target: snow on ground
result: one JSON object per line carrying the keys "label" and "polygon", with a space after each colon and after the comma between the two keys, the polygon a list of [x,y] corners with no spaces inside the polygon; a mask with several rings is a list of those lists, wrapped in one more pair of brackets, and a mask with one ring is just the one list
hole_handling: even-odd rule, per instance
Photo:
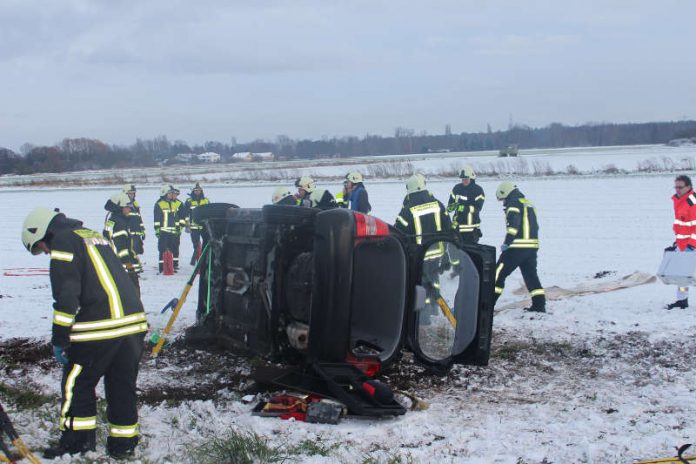
{"label": "snow on ground", "polygon": [[[693,309],[666,311],[661,306],[674,299],[674,288],[657,283],[620,291],[548,302],[548,314],[529,315],[516,308],[500,312],[494,320],[493,356],[489,367],[457,367],[444,377],[428,376],[405,359],[402,372],[386,374],[430,403],[430,409],[387,420],[344,420],[337,426],[310,424],[251,416],[251,406],[240,401],[241,392],[247,385],[248,364],[243,360],[199,352],[185,352],[176,358],[174,347],[157,363],[146,360],[138,386],[149,399],[140,409],[144,441],[137,454],[144,462],[188,462],[188,450],[230,430],[255,431],[275,445],[313,441],[336,446],[328,457],[306,455],[295,457],[302,462],[414,462],[521,463],[564,462],[627,463],[642,458],[674,455],[674,447],[694,440],[696,320]],[[541,229],[539,272],[543,285],[566,286],[592,280],[597,272],[612,271],[606,281],[637,271],[655,273],[664,247],[672,243],[670,198],[673,174],[635,176],[526,178],[517,184],[537,208]],[[18,233],[25,215],[34,206],[59,206],[68,216],[83,219],[87,226],[101,231],[105,199],[115,191],[111,188],[15,189],[0,190],[0,214],[5,225],[0,230],[0,268],[46,267],[47,257],[33,257],[22,248]],[[0,343],[14,337],[49,340],[52,297],[47,277],[0,277]],[[182,290],[190,269],[191,244],[182,236],[182,271],[172,278],[156,275],[156,245],[152,228],[152,208],[159,190],[142,186],[137,193],[149,234],[146,240],[146,270],[141,285],[146,310],[152,315]],[[26,385],[50,395],[58,395],[59,369],[47,356],[34,366],[18,365],[0,354],[3,381],[10,385]],[[19,410],[9,402],[9,409],[30,448],[40,449],[56,431],[52,421],[57,413],[57,403]],[[366,180],[374,215],[393,222],[405,193],[403,182]],[[205,193],[214,201],[232,202],[244,207],[259,207],[267,202],[275,185],[208,186]],[[488,196],[482,215],[483,243],[500,245],[504,233],[503,210],[493,195],[498,179],[479,180]],[[429,181],[429,188],[444,203],[457,178]],[[179,332],[194,322],[195,292],[191,295],[175,328]],[[500,305],[519,299],[511,291],[522,283],[518,271],[510,277]],[[206,383],[211,391],[189,396],[196,383]],[[569,150],[565,162],[579,164],[583,161]],[[179,391],[183,392],[177,401],[158,401]],[[341,186],[336,182],[321,185],[336,192]]]}

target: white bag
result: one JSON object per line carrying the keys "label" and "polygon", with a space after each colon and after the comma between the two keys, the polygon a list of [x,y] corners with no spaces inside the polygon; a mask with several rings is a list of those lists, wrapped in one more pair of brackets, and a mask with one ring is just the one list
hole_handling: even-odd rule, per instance
{"label": "white bag", "polygon": [[696,251],[688,252],[682,252],[675,250],[673,251],[665,251],[663,258],[657,273],[658,277],[666,284],[687,287],[696,285]]}

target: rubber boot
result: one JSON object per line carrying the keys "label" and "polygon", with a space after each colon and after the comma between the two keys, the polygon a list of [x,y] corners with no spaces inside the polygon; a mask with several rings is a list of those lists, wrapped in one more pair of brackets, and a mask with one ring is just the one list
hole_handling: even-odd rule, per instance
{"label": "rubber boot", "polygon": [[668,310],[674,309],[675,308],[684,309],[688,308],[688,298],[686,298],[681,300],[677,300],[674,302],[669,304],[664,307]]}
{"label": "rubber boot", "polygon": [[96,450],[96,430],[79,431],[67,430],[62,432],[61,438],[58,443],[44,450],[43,457],[47,459],[54,459],[65,454],[73,455]]}

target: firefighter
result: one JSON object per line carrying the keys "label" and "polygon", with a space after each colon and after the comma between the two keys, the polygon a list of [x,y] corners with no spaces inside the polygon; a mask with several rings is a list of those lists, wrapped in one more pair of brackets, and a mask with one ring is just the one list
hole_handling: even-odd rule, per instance
{"label": "firefighter", "polygon": [[209,239],[208,234],[203,225],[195,222],[193,216],[193,211],[198,207],[204,205],[209,204],[209,199],[205,197],[203,190],[199,183],[196,183],[184,204],[181,211],[181,218],[183,219],[185,229],[190,235],[193,246],[193,252],[190,263],[191,265],[195,265],[198,258],[202,250],[206,245]]}
{"label": "firefighter", "polygon": [[109,243],[100,233],[84,228],[81,221],[70,219],[56,210],[36,208],[28,215],[23,224],[21,237],[24,247],[33,254],[50,254],[50,278],[54,302],[52,334],[51,341],[55,358],[63,365],[61,389],[60,427],[61,435],[58,443],[45,450],[44,456],[49,459],[68,453],[75,454],[95,450],[97,413],[95,387],[103,376],[107,405],[106,413],[109,424],[107,451],[113,458],[122,458],[133,455],[139,436],[136,383],[147,323],[142,303],[137,296],[135,287]]}
{"label": "firefighter", "polygon": [[[395,222],[395,228],[409,237],[412,243],[421,246],[425,236],[451,230],[450,219],[443,204],[432,195],[426,188],[425,176],[419,174],[415,174],[406,181],[407,194],[404,199],[402,208]],[[421,316],[421,323],[428,323],[429,317],[437,312],[434,302],[439,294],[439,271],[443,266],[450,264],[445,249],[445,243],[440,241],[426,250],[423,259],[423,267],[424,285],[426,289],[426,304],[429,310]]]}
{"label": "firefighter", "polygon": [[[692,252],[696,249],[696,196],[694,193],[690,177],[685,175],[680,175],[675,178],[674,185],[675,193],[672,197],[675,217],[673,228],[675,235],[675,240],[674,244],[665,250],[667,251]],[[684,309],[688,307],[688,287],[677,287],[676,300],[664,307],[669,310],[676,308]]]}
{"label": "firefighter", "polygon": [[162,273],[164,268],[164,253],[169,250],[173,256],[173,265],[175,272],[179,266],[179,252],[180,238],[182,222],[180,214],[182,203],[178,198],[179,190],[172,185],[166,184],[161,187],[161,196],[154,206],[154,225],[155,233],[158,239],[159,263],[159,272]]}
{"label": "firefighter", "polygon": [[473,169],[470,165],[466,165],[460,172],[461,183],[459,183],[453,187],[448,203],[447,211],[453,213],[452,219],[453,227],[460,235],[464,243],[477,243],[482,235],[480,228],[480,214],[485,200],[485,196],[483,190],[475,181],[476,175]]}
{"label": "firefighter", "polygon": [[130,229],[134,235],[134,246],[137,254],[140,255],[144,254],[145,229],[142,218],[139,204],[136,199],[136,188],[134,184],[127,184],[122,187],[122,192],[127,194],[131,202],[131,210],[129,215],[130,223]]}
{"label": "firefighter", "polygon": [[322,189],[317,189],[315,180],[308,176],[302,176],[295,181],[295,185],[298,189],[296,196],[300,206],[319,208],[323,210],[337,207],[334,197],[328,190]]}
{"label": "firefighter", "polygon": [[290,189],[282,186],[275,189],[272,195],[272,203],[276,205],[281,205],[298,206],[297,199]]}
{"label": "firefighter", "polygon": [[143,269],[135,249],[135,243],[138,239],[137,233],[130,229],[136,227],[130,215],[133,205],[128,195],[124,193],[120,193],[110,199],[110,203],[114,205],[108,220],[106,221],[104,231],[104,236],[110,241],[117,256],[120,260],[134,284],[140,297],[140,291],[138,274],[142,273]]}
{"label": "firefighter", "polygon": [[501,183],[496,190],[496,198],[503,203],[506,221],[506,234],[504,242],[501,246],[501,254],[497,262],[495,288],[496,300],[502,295],[505,279],[519,266],[524,281],[532,300],[532,306],[524,309],[528,311],[545,313],[545,293],[537,273],[537,255],[539,247],[537,215],[534,206],[527,200],[514,183],[507,181]]}
{"label": "firefighter", "polygon": [[346,191],[349,195],[349,206],[351,210],[360,212],[365,214],[369,214],[371,210],[371,206],[369,202],[368,195],[363,183],[363,177],[361,173],[356,171],[351,171],[346,176]]}
{"label": "firefighter", "polygon": [[316,183],[312,177],[308,176],[302,176],[296,180],[294,185],[298,189],[295,195],[299,206],[311,207],[311,201],[309,198],[310,194],[316,189]]}

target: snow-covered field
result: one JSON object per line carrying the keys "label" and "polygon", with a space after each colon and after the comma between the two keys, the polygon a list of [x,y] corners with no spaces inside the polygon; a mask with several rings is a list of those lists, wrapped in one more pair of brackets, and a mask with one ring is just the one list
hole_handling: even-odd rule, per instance
{"label": "snow-covered field", "polygon": [[[144,441],[136,456],[143,462],[194,462],[188,451],[231,430],[254,431],[275,445],[315,442],[332,448],[328,457],[310,453],[293,456],[301,462],[415,462],[520,463],[563,462],[627,463],[641,459],[674,455],[674,447],[696,439],[696,383],[696,320],[692,309],[665,311],[662,305],[674,299],[674,289],[658,282],[620,291],[548,302],[548,314],[527,314],[516,308],[499,312],[494,321],[494,351],[490,366],[482,368],[458,367],[445,377],[429,377],[406,361],[403,368],[414,375],[401,382],[430,403],[430,409],[387,420],[344,420],[335,427],[251,416],[252,405],[239,401],[247,370],[243,361],[222,362],[213,354],[188,352],[192,365],[177,357],[144,362],[139,387],[145,392],[191,390],[197,372],[221,389],[198,400],[190,395],[175,401],[147,402],[140,409]],[[602,280],[615,279],[635,271],[655,273],[664,247],[672,243],[671,217],[672,174],[620,176],[532,177],[520,180],[518,186],[537,207],[541,229],[539,275],[544,285],[568,286],[593,280],[597,272],[610,271]],[[21,222],[33,206],[59,207],[69,216],[84,220],[87,226],[101,231],[104,215],[103,204],[115,188],[84,188],[0,189],[0,264],[1,269],[48,266],[47,257],[33,257],[22,248],[19,236]],[[0,276],[0,344],[14,337],[49,340],[52,302],[48,277]],[[156,245],[152,228],[152,207],[159,193],[155,186],[139,185],[138,196],[149,235],[146,241],[146,270],[141,285],[146,311],[154,313],[182,290],[188,275],[191,247],[187,236],[181,238],[183,272],[170,278],[156,275]],[[34,365],[16,363],[0,352],[1,384],[30,387],[47,395],[59,395],[59,367],[46,356]],[[11,402],[3,401],[30,448],[41,449],[56,431],[57,402],[34,408],[18,408]],[[393,223],[405,193],[402,181],[366,179],[374,215]],[[276,184],[207,186],[208,198],[256,208],[267,203]],[[500,245],[504,232],[504,217],[493,193],[499,179],[484,178],[479,181],[488,196],[482,215],[483,243]],[[552,157],[559,169],[572,164],[589,171],[610,163],[595,153],[567,150]],[[607,148],[616,166],[664,156],[663,147],[638,148],[639,153]],[[431,180],[428,187],[444,203],[457,178]],[[191,295],[177,324],[177,332],[194,322],[195,291]],[[517,272],[509,278],[500,306],[520,298],[511,293],[522,281]],[[419,170],[435,173],[441,160],[412,160]],[[346,169],[336,166],[320,168],[339,177]],[[693,149],[681,148],[676,158],[693,157]],[[321,186],[336,192],[341,185],[335,181]],[[88,460],[102,461],[102,454],[93,454]],[[446,163],[463,163],[461,159],[452,156]]]}

